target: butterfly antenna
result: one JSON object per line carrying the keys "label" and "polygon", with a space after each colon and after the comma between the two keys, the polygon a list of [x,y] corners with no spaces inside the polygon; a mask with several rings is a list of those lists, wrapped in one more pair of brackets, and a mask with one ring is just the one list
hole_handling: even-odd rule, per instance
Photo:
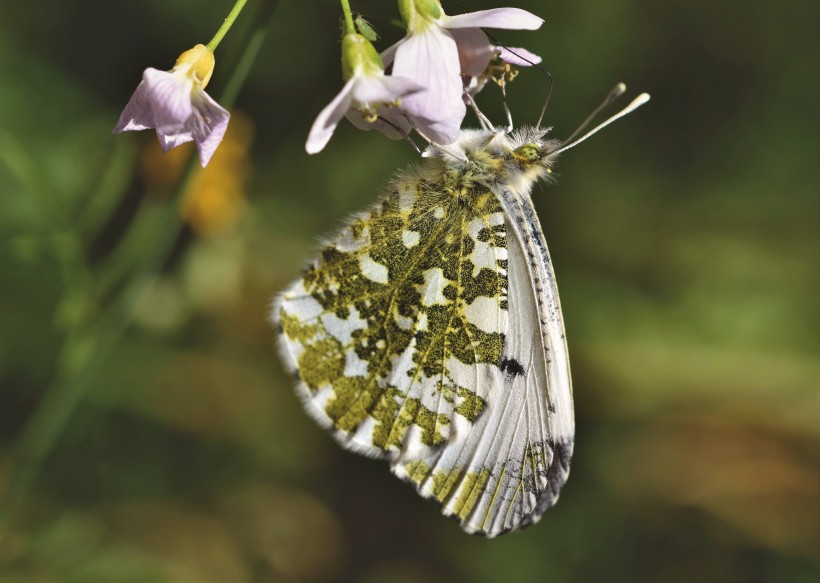
{"label": "butterfly antenna", "polygon": [[611,91],[600,105],[593,110],[589,115],[568,138],[564,140],[564,144],[569,143],[585,129],[598,114],[612,103],[626,91],[626,85],[623,83],[618,83]]}
{"label": "butterfly antenna", "polygon": [[412,139],[409,134],[404,132],[400,127],[386,118],[381,116],[377,116],[377,119],[390,126],[400,134],[404,140],[410,144],[417,154],[421,155],[422,153],[418,146]]}
{"label": "butterfly antenna", "polygon": [[583,135],[573,141],[566,140],[558,150],[549,153],[549,155],[554,155],[565,151],[579,144],[608,125],[630,113],[650,100],[650,96],[646,93],[642,93],[637,97],[625,108],[605,121]]}
{"label": "butterfly antenna", "polygon": [[547,77],[548,81],[548,88],[546,98],[542,107],[538,118],[535,126],[536,130],[540,129],[541,125],[549,103],[553,88],[554,83],[551,73],[544,68],[538,65],[535,65],[537,69],[544,73]]}

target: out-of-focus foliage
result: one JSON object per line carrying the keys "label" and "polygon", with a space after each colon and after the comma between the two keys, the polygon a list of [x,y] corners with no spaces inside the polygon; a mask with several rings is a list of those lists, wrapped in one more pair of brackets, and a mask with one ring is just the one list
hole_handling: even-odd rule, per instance
{"label": "out-of-focus foliage", "polygon": [[[274,336],[266,320],[270,297],[295,276],[319,236],[374,199],[388,177],[416,156],[405,144],[343,126],[323,153],[309,158],[302,147],[313,118],[340,86],[337,2],[283,2],[235,108],[227,138],[206,171],[194,175],[179,210],[171,198],[192,150],[162,156],[152,134],[112,136],[110,131],[145,67],[169,68],[180,52],[210,37],[231,3],[185,0],[145,3],[44,1],[0,4],[0,490],[15,483],[20,442],[54,441],[0,535],[0,581],[75,582],[309,582],[818,581],[820,545],[820,393],[818,389],[819,148],[817,4],[804,0],[781,4],[717,1],[509,2],[547,18],[538,33],[498,33],[498,41],[541,54],[556,83],[546,120],[565,137],[617,80],[653,94],[651,104],[562,157],[559,184],[534,194],[557,269],[572,358],[578,422],[577,456],[561,501],[536,527],[492,541],[468,537],[376,462],[342,451],[303,412],[275,355]],[[534,121],[544,97],[546,77],[528,69],[507,89],[516,122]],[[258,16],[254,0],[219,50],[211,91],[218,96]],[[393,2],[355,1],[388,45],[401,36]],[[140,268],[147,250],[165,236],[174,245],[157,270]],[[126,285],[136,290],[129,315],[107,319],[107,307]],[[499,94],[488,87],[478,101],[493,119],[503,120]],[[484,1],[443,3],[451,14],[498,5]],[[75,402],[59,393],[92,368]],[[37,425],[46,437],[28,432],[37,411],[51,410]]]}

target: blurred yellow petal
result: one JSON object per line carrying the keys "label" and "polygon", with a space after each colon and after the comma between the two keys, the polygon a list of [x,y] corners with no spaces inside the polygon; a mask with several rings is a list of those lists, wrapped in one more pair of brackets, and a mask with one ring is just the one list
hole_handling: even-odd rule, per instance
{"label": "blurred yellow petal", "polygon": [[[206,168],[196,168],[184,196],[180,208],[181,215],[197,234],[205,236],[227,232],[234,228],[246,206],[245,185],[250,168],[248,154],[253,138],[253,126],[251,120],[241,112],[235,112],[219,148]],[[152,139],[142,151],[140,170],[149,192],[167,191],[175,186],[181,178],[188,161],[194,150],[184,145],[165,153]]]}
{"label": "blurred yellow petal", "polygon": [[206,168],[196,172],[182,202],[180,211],[183,217],[199,235],[211,235],[229,231],[233,229],[246,205],[245,192],[245,183],[249,170],[248,153],[253,135],[253,128],[250,119],[238,112],[233,115],[233,121],[225,135],[222,145]]}

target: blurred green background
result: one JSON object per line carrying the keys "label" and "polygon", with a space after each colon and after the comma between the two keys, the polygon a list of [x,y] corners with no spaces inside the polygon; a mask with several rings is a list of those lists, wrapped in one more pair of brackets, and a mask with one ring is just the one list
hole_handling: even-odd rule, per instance
{"label": "blurred green background", "polygon": [[[205,173],[196,171],[181,193],[189,148],[162,157],[154,133],[110,134],[144,67],[170,68],[180,52],[209,39],[230,8],[230,1],[75,2],[44,0],[0,5],[0,582],[361,582],[816,581],[820,578],[820,393],[818,389],[818,222],[820,218],[817,4],[719,0],[512,2],[547,19],[540,32],[496,32],[498,41],[539,53],[556,82],[546,121],[564,138],[618,80],[654,96],[649,105],[562,157],[559,184],[533,193],[558,274],[573,367],[578,431],[572,474],[557,506],[535,527],[494,540],[471,538],[388,472],[387,466],[343,451],[303,413],[277,358],[267,315],[270,297],[296,276],[320,237],[337,228],[342,218],[370,203],[393,172],[416,159],[408,145],[342,125],[324,152],[308,158],[303,145],[314,117],[340,88],[336,1],[266,3],[252,0],[217,52],[217,69],[207,91],[221,95],[256,29],[269,31],[238,95],[228,136]],[[516,122],[533,122],[544,97],[545,77],[528,69],[508,89]],[[383,34],[382,49],[400,37],[394,2],[353,0]],[[478,101],[493,119],[502,120],[499,93],[488,87]],[[450,14],[492,7],[496,2],[444,1]]]}

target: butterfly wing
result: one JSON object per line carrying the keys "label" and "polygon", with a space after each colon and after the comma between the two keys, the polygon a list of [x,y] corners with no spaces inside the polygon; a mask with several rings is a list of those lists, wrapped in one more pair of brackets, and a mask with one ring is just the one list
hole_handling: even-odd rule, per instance
{"label": "butterfly wing", "polygon": [[520,411],[510,410],[509,419],[526,428],[525,455],[521,456],[521,448],[513,448],[513,453],[518,452],[518,458],[528,463],[523,488],[527,493],[526,513],[521,516],[519,528],[534,523],[557,501],[559,492],[567,478],[574,445],[574,415],[569,362],[562,315],[554,273],[545,239],[529,194],[508,186],[499,186],[496,191],[504,209],[507,221],[509,262],[510,327],[505,342],[505,359],[520,363],[520,368],[507,371],[505,380],[509,386],[508,398],[520,403]]}
{"label": "butterfly wing", "polygon": [[[347,448],[368,455],[389,458],[394,474],[415,484],[420,494],[439,500],[445,514],[457,516],[465,531],[493,536],[535,521],[554,501],[565,478],[571,447],[559,449],[554,436],[571,433],[571,401],[568,424],[558,418],[567,414],[565,401],[554,396],[556,382],[569,392],[568,367],[557,300],[543,238],[533,212],[535,231],[524,228],[527,204],[515,191],[475,188],[468,192],[452,192],[441,175],[430,178],[408,176],[395,182],[395,189],[368,213],[356,217],[322,251],[303,276],[276,300],[273,317],[281,326],[281,348],[286,362],[298,377],[300,393],[309,412]],[[532,260],[531,253],[541,253],[541,263]]]}
{"label": "butterfly wing", "polygon": [[415,482],[422,496],[437,498],[442,503],[444,513],[455,516],[466,531],[491,537],[535,523],[556,501],[568,474],[574,439],[574,421],[568,359],[557,289],[542,231],[528,194],[500,184],[494,191],[503,208],[507,259],[507,302],[501,305],[507,313],[502,354],[497,366],[490,370],[489,392],[484,395],[486,412],[474,422],[469,432],[455,434],[444,451],[435,453],[428,458],[402,459],[394,465],[394,473]]}
{"label": "butterfly wing", "polygon": [[[488,193],[480,206],[464,205],[434,181],[408,176],[370,212],[354,218],[324,249],[299,280],[277,298],[272,317],[282,328],[281,347],[286,362],[298,377],[300,393],[309,411],[321,424],[331,427],[340,443],[364,454],[395,459],[414,449],[440,451],[447,444],[456,428],[467,432],[473,419],[481,414],[491,378],[486,369],[495,367],[500,357],[507,313],[499,307],[507,286],[503,263],[507,255],[502,238],[492,242],[492,228],[503,229],[503,217],[497,200]],[[479,327],[468,320],[473,312],[482,310]],[[474,242],[469,232],[489,229]]]}

